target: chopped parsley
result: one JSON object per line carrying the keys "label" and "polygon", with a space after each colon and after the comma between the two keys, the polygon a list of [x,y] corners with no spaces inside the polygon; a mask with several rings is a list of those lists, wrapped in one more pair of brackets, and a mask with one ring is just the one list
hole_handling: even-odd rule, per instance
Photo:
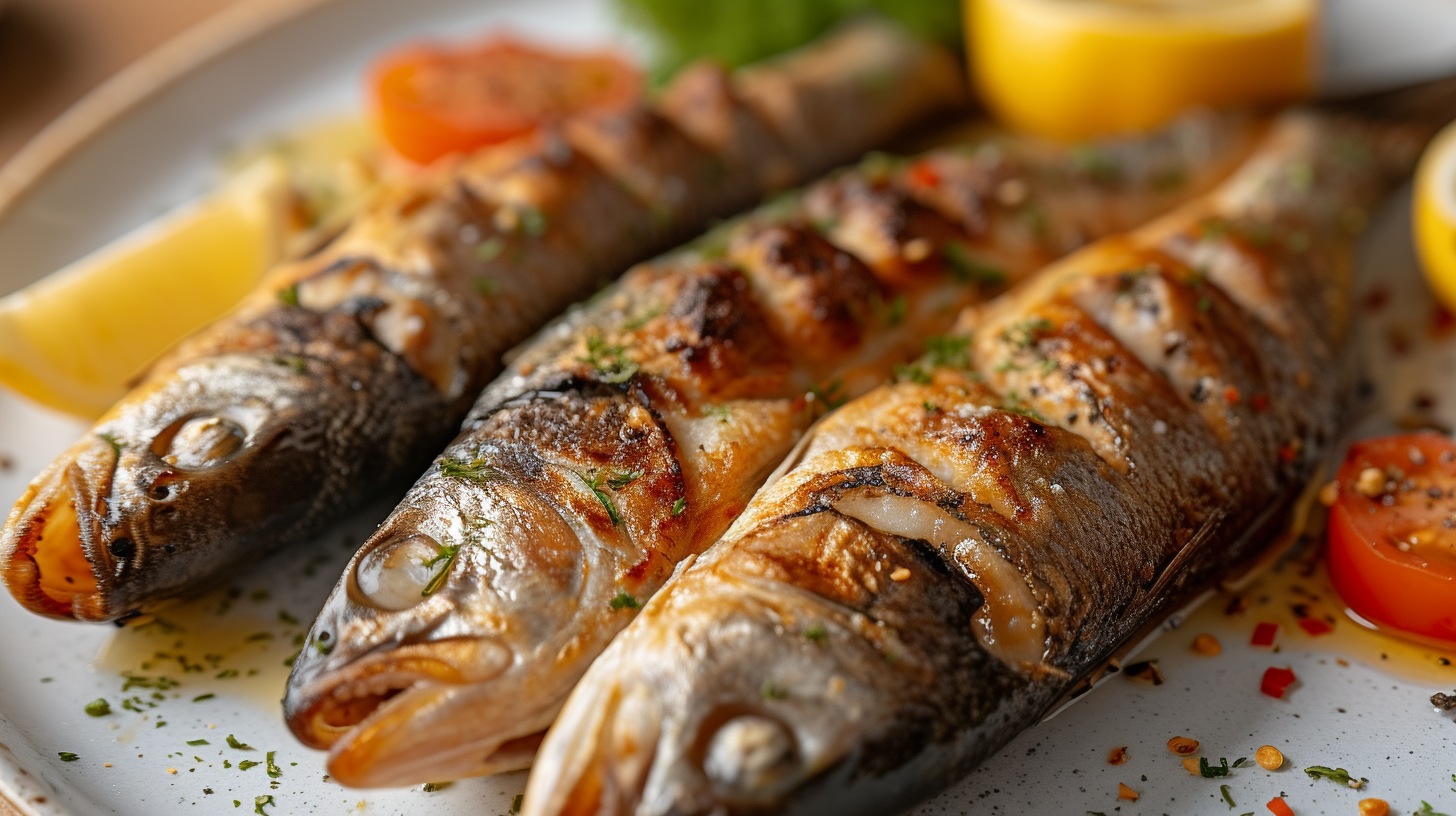
{"label": "chopped parsley", "polygon": [[287,306],[296,307],[299,305],[299,301],[297,284],[293,285],[277,291],[277,296],[280,301]]}
{"label": "chopped parsley", "polygon": [[847,402],[848,397],[842,394],[843,384],[841,380],[835,379],[824,384],[812,386],[809,392],[814,396],[815,400],[821,403],[830,410],[838,408]]}
{"label": "chopped parsley", "polygon": [[59,759],[64,762],[72,762],[79,759],[79,755],[71,752],[64,752],[58,752]]}
{"label": "chopped parsley", "polygon": [[459,459],[447,458],[440,461],[440,473],[447,478],[457,478],[484,484],[486,480],[501,478],[502,474],[497,470],[490,467],[482,457],[469,462]]}
{"label": "chopped parsley", "polygon": [[226,742],[229,747],[239,750],[253,750],[252,747],[244,743],[238,741],[233,734],[228,734],[226,740]]}
{"label": "chopped parsley", "polygon": [[638,364],[627,357],[627,346],[609,344],[600,334],[592,334],[586,338],[586,356],[578,359],[593,367],[602,381],[613,384],[626,383],[638,370]]}
{"label": "chopped parsley", "polygon": [[1099,148],[1084,145],[1073,148],[1070,156],[1073,166],[1094,182],[1100,184],[1111,184],[1120,181],[1123,175],[1123,169],[1114,157]]}
{"label": "chopped parsley", "polygon": [[[476,255],[479,260],[488,262],[493,260],[499,256],[503,250],[505,245],[503,240],[497,236],[493,236],[480,243],[476,249]],[[479,291],[478,283],[477,290]]]}
{"label": "chopped parsley", "polygon": [[1019,348],[1026,348],[1037,340],[1042,333],[1049,331],[1053,328],[1052,323],[1044,318],[1028,318],[1011,325],[1002,332],[1002,338]]}
{"label": "chopped parsley", "polygon": [[976,260],[960,242],[950,241],[944,245],[942,252],[953,276],[960,282],[997,286],[1003,284],[1007,277],[1004,271]]}
{"label": "chopped parsley", "polygon": [[1237,768],[1241,767],[1249,762],[1247,757],[1241,757],[1232,762],[1232,767]]}
{"label": "chopped parsley", "polygon": [[108,701],[103,698],[99,698],[86,704],[84,708],[86,714],[93,717],[98,717],[105,716],[111,713],[111,709]]}
{"label": "chopped parsley", "polygon": [[271,795],[255,796],[255,814],[259,814],[262,816],[270,816],[262,809],[266,806],[275,806],[274,797]]}
{"label": "chopped parsley", "polygon": [[769,681],[766,681],[761,688],[761,698],[767,700],[779,700],[786,699],[790,696],[788,690],[778,686]]}
{"label": "chopped parsley", "polygon": [[496,294],[498,290],[498,284],[493,278],[485,277],[481,277],[473,280],[472,285],[475,291],[482,296],[492,296]]}
{"label": "chopped parsley", "polygon": [[627,331],[634,331],[643,327],[654,318],[664,313],[664,308],[660,305],[656,305],[633,317],[627,320],[622,324],[622,328]]}
{"label": "chopped parsley", "polygon": [[600,471],[592,470],[589,475],[573,472],[589,489],[606,510],[613,526],[621,524],[621,519],[618,511],[610,496],[602,488],[604,483],[610,486],[610,479],[604,479],[604,475]]}
{"label": "chopped parsley", "polygon": [[190,746],[194,746],[209,745],[209,741],[205,739],[198,739],[194,740],[189,740],[186,744]]}
{"label": "chopped parsley", "polygon": [[330,642],[331,636],[330,632],[324,631],[317,636],[314,641],[314,645],[318,652],[323,655],[327,655],[331,653],[335,645]]}
{"label": "chopped parsley", "polygon": [[[96,435],[108,443],[112,448],[114,453],[119,455],[124,447],[126,447],[125,443],[118,440],[113,434],[101,432]],[[49,682],[49,677],[41,682]]]}
{"label": "chopped parsley", "polygon": [[633,596],[623,591],[610,601],[610,607],[614,610],[620,610],[626,608],[635,610],[640,608],[640,602]]}
{"label": "chopped parsley", "polygon": [[614,490],[620,490],[643,476],[643,471],[639,469],[623,473],[619,473],[608,475],[607,480],[607,484]]}
{"label": "chopped parsley", "polygon": [[429,597],[440,589],[444,584],[454,563],[457,559],[461,546],[446,544],[440,546],[438,553],[428,560],[422,560],[422,565],[426,568],[438,567],[432,575],[430,579],[421,591],[421,597]]}
{"label": "chopped parsley", "polygon": [[527,206],[519,208],[518,213],[520,218],[519,225],[522,233],[531,238],[539,238],[546,232],[548,225],[548,220],[545,214],[537,208]]}
{"label": "chopped parsley", "polygon": [[1231,773],[1228,761],[1224,758],[1220,758],[1221,767],[1211,767],[1206,757],[1201,757],[1199,762],[1200,768],[1200,775],[1204,778],[1209,778],[1228,777]]}
{"label": "chopped parsley", "polygon": [[520,812],[523,802],[523,794],[516,794],[513,799],[510,809],[510,814],[516,814]]}
{"label": "chopped parsley", "polygon": [[1413,812],[1412,816],[1446,816],[1445,814],[1439,813],[1433,810],[1432,806],[1424,800],[1421,800],[1422,807],[1420,809]]}
{"label": "chopped parsley", "polygon": [[276,764],[274,760],[276,751],[269,751],[266,755],[266,773],[271,778],[279,778],[282,774],[281,770]]}
{"label": "chopped parsley", "polygon": [[924,410],[928,413],[935,413],[940,410],[939,406],[927,400],[922,402]]}
{"label": "chopped parsley", "polygon": [[731,420],[732,408],[728,405],[711,405],[704,407],[703,412],[704,416],[717,416],[722,423],[727,423]]}
{"label": "chopped parsley", "polygon": [[1220,788],[1223,797],[1228,803],[1229,810],[1235,809],[1236,805],[1230,793],[1230,786],[1224,783]]}
{"label": "chopped parsley", "polygon": [[136,675],[123,671],[124,684],[121,690],[125,692],[135,687],[156,689],[162,691],[169,690],[179,685],[179,682],[165,676],[151,677]]}
{"label": "chopped parsley", "polygon": [[280,622],[291,625],[299,625],[300,621],[285,609],[279,609],[278,614],[278,618]]}
{"label": "chopped parsley", "polygon": [[238,768],[243,771],[248,770],[253,767],[264,764],[261,762],[249,760],[243,760],[238,763]]}
{"label": "chopped parsley", "polygon": [[454,783],[449,781],[445,782],[425,782],[422,788],[424,792],[435,792],[447,789]]}
{"label": "chopped parsley", "polygon": [[828,639],[829,633],[827,629],[824,625],[816,623],[804,631],[803,635],[805,639],[813,643],[820,643]]}
{"label": "chopped parsley", "polygon": [[1304,769],[1305,773],[1312,779],[1324,778],[1334,782],[1354,788],[1358,788],[1362,786],[1365,780],[1352,777],[1346,769],[1340,768],[1331,768],[1323,766],[1311,766]]}
{"label": "chopped parsley", "polygon": [[684,511],[686,507],[686,499],[680,497],[673,502],[672,509],[672,515],[675,517],[681,515]]}
{"label": "chopped parsley", "polygon": [[896,296],[888,302],[884,301],[878,293],[872,293],[871,298],[871,306],[874,313],[880,321],[889,326],[897,326],[904,321],[908,310],[908,299],[903,293]]}
{"label": "chopped parsley", "polygon": [[199,702],[215,698],[215,694],[211,693],[207,693],[205,694],[199,695],[193,698],[193,702]]}
{"label": "chopped parsley", "polygon": [[1197,311],[1208,313],[1212,307],[1212,302],[1210,298],[1206,297],[1201,297],[1196,304]]}

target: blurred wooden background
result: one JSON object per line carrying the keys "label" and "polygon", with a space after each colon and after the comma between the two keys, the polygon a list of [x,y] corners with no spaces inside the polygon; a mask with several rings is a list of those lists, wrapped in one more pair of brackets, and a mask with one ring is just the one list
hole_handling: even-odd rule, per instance
{"label": "blurred wooden background", "polygon": [[95,86],[168,39],[225,8],[245,0],[0,0],[0,165],[13,155],[30,137]]}

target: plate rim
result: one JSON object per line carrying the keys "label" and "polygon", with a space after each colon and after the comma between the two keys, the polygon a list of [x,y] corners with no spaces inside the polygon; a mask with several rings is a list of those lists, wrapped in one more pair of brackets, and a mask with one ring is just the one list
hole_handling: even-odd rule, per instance
{"label": "plate rim", "polygon": [[244,0],[233,4],[162,43],[93,88],[35,134],[0,167],[0,222],[6,221],[45,180],[96,137],[132,113],[180,79],[258,37],[313,10],[344,0]]}

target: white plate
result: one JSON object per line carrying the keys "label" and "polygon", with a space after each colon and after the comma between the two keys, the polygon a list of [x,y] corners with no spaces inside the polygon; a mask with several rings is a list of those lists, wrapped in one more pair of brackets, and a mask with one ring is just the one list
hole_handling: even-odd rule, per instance
{"label": "white plate", "polygon": [[[280,618],[279,609],[307,624],[349,554],[343,540],[359,541],[389,508],[381,504],[308,547],[277,555],[233,583],[240,597],[220,616],[221,593],[162,616],[179,629],[121,630],[40,620],[0,598],[0,789],[30,815],[251,813],[257,796],[274,796],[269,813],[505,813],[525,782],[522,774],[458,783],[447,790],[351,791],[323,779],[322,754],[300,746],[285,730],[277,706],[297,625]],[[1424,798],[1441,810],[1456,813],[1452,717],[1433,713],[1423,701],[1437,686],[1394,679],[1358,664],[1343,668],[1313,649],[1327,645],[1286,632],[1286,651],[1277,656],[1245,647],[1249,628],[1265,608],[1225,619],[1215,603],[1151,647],[1169,681],[1156,689],[1115,677],[1052,720],[1029,731],[953,790],[918,813],[1227,813],[1217,785],[1226,781],[1241,813],[1265,813],[1263,802],[1283,791],[1298,813],[1355,813],[1356,792],[1306,778],[1292,765],[1340,765],[1371,779],[1369,790],[1409,814]],[[604,4],[587,0],[332,0],[269,0],[178,46],[84,105],[17,164],[0,171],[0,203],[24,186],[25,194],[0,205],[0,294],[27,284],[214,182],[217,157],[227,147],[329,113],[358,110],[362,68],[387,45],[425,35],[467,36],[494,24],[563,42],[624,41]],[[32,476],[83,431],[83,425],[0,393],[0,506],[8,507]],[[1380,338],[1384,320],[1410,329],[1428,316],[1407,239],[1408,216],[1397,203],[1365,246],[1364,271],[1394,280],[1397,302],[1364,322]],[[1456,349],[1447,341],[1377,367],[1389,380],[1383,393],[1392,405],[1405,406],[1413,388],[1433,391],[1443,421],[1456,425]],[[1283,746],[1292,766],[1276,774],[1240,767],[1229,780],[1192,779],[1162,745],[1177,732],[1200,738],[1213,758],[1248,756],[1265,741]],[[165,673],[182,681],[151,709],[123,710],[122,700],[138,695],[150,703],[151,688],[122,693],[120,671],[150,659],[146,677]],[[1302,680],[1283,703],[1258,695],[1258,676],[1271,664],[1291,665]],[[1226,651],[1218,658],[1196,658],[1186,648],[1193,632],[1218,633]],[[273,750],[282,776],[270,781],[265,765],[239,770],[241,760],[261,761]],[[114,713],[94,719],[82,711],[86,701],[108,698]],[[1129,763],[1110,767],[1105,755],[1116,746],[1129,746]],[[1119,781],[1143,794],[1136,804],[1115,801]],[[155,658],[156,651],[184,656],[203,671],[183,671],[176,658]],[[250,752],[227,747],[228,733],[256,748]],[[181,78],[152,87],[181,64]],[[1448,692],[1456,682],[1454,668],[1442,680]],[[62,750],[80,755],[75,762],[59,761]]]}

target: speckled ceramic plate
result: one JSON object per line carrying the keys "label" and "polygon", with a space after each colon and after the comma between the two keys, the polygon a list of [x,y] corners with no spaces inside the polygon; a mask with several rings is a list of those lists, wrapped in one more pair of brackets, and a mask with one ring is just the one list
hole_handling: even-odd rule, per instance
{"label": "speckled ceramic plate", "polygon": [[[1409,815],[1426,799],[1439,811],[1456,812],[1456,724],[1424,702],[1434,689],[1456,687],[1456,672],[1434,655],[1360,632],[1342,614],[1299,551],[1242,592],[1249,609],[1226,615],[1227,597],[1180,616],[1135,659],[1155,659],[1165,682],[1156,686],[1115,675],[1054,718],[1027,732],[958,787],[923,807],[918,813],[1109,814],[1265,813],[1264,802],[1283,792],[1298,814],[1353,814],[1361,794],[1300,773],[1306,764],[1341,766],[1369,779],[1368,790]],[[380,505],[310,545],[269,559],[222,591],[172,610],[148,626],[123,630],[40,620],[0,596],[0,792],[27,815],[232,813],[505,814],[524,783],[524,774],[461,782],[442,790],[351,791],[325,779],[321,754],[302,747],[285,731],[277,704],[287,672],[284,662],[353,548],[389,508]],[[323,115],[357,109],[360,73],[370,57],[392,43],[424,35],[465,36],[497,24],[566,43],[621,39],[605,4],[585,0],[256,0],[147,61],[73,111],[0,173],[0,293],[11,292],[212,184],[224,148]],[[1393,203],[1364,247],[1363,272],[1384,305],[1360,316],[1382,385],[1369,429],[1406,414],[1418,393],[1431,399],[1434,418],[1456,426],[1456,344],[1430,334],[1432,308],[1415,271],[1402,199]],[[1438,73],[1456,60],[1456,26],[1420,26],[1407,15],[1381,30],[1386,3],[1346,0],[1330,8],[1330,41],[1339,61],[1331,80],[1348,87]],[[0,393],[0,505],[7,507],[34,474],[84,430],[81,424]],[[1163,745],[1178,733],[1201,740],[1204,755],[1235,762],[1266,742],[1281,746],[1290,762],[1278,773],[1241,765],[1222,781],[1190,777]],[[1336,620],[1335,634],[1312,639],[1292,624],[1290,603],[1305,603]],[[1284,701],[1260,696],[1258,678],[1271,665],[1290,666],[1300,679]],[[1284,622],[1278,653],[1246,646],[1256,621]],[[1190,639],[1203,631],[1220,639],[1223,654],[1207,658],[1189,651]],[[1426,50],[1388,46],[1420,28],[1432,33]],[[1401,0],[1411,6],[1452,12],[1448,0]],[[112,713],[92,718],[84,706],[104,698]],[[1119,782],[1139,792],[1138,802],[1116,800]],[[1108,752],[1125,746],[1127,762],[1109,765]],[[1412,350],[1390,358],[1391,339]]]}

